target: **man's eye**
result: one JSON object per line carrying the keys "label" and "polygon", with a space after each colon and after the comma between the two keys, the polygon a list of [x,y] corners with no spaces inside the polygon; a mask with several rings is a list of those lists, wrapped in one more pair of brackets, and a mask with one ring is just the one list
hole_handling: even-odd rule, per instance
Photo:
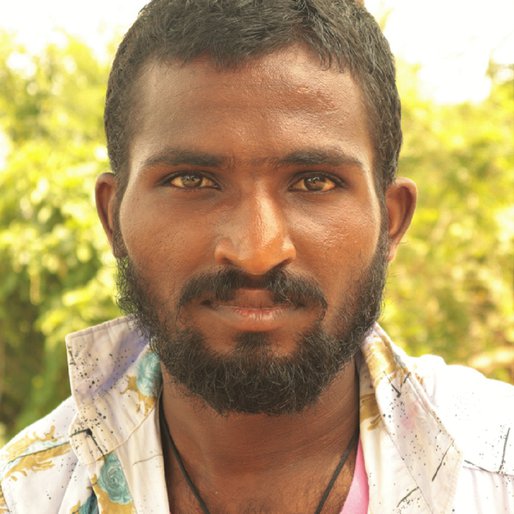
{"label": "man's eye", "polygon": [[312,175],[303,177],[299,180],[292,184],[291,189],[295,191],[322,192],[326,192],[331,190],[337,187],[339,185],[335,181],[324,175]]}
{"label": "man's eye", "polygon": [[185,173],[183,174],[177,175],[167,179],[166,184],[176,188],[193,190],[191,189],[218,188],[215,182],[209,178],[203,175],[196,173]]}

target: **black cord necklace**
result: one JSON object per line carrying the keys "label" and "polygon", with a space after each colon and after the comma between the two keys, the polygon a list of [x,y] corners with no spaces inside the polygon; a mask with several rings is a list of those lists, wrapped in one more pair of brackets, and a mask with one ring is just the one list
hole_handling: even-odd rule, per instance
{"label": "black cord necklace", "polygon": [[[211,514],[198,489],[187,472],[180,454],[174,442],[165,419],[161,400],[161,403],[159,411],[161,430],[166,436],[166,446],[170,447],[185,480],[192,493],[196,499],[201,509],[204,514]],[[342,455],[321,498],[315,511],[315,514],[320,514],[338,477],[342,470],[351,452],[357,444],[359,435],[359,428],[358,426]]]}

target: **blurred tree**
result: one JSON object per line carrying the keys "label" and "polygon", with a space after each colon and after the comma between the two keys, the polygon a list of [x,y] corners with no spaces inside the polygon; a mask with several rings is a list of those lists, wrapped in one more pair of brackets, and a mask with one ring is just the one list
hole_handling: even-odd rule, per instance
{"label": "blurred tree", "polygon": [[106,66],[99,64],[88,47],[71,38],[65,47],[49,46],[41,56],[30,56],[4,33],[0,38],[0,127],[7,152],[6,162],[0,169],[0,361],[0,423],[4,424],[8,435],[47,412],[69,394],[63,339],[66,333],[117,315],[112,299],[112,277],[107,263],[108,251],[96,219],[93,198],[95,176],[108,168],[105,149],[103,145],[102,110],[107,70]]}
{"label": "blurred tree", "polygon": [[[63,48],[52,44],[40,56],[30,56],[7,35],[0,35],[0,251],[0,444],[3,424],[6,438],[28,423],[46,413],[69,394],[63,341],[65,334],[116,316],[119,312],[112,302],[113,262],[95,213],[93,194],[95,177],[108,168],[102,125],[102,111],[108,67],[97,61],[89,48],[71,37]],[[383,324],[411,353],[436,353],[453,362],[468,362],[478,354],[482,360],[474,362],[494,376],[514,380],[507,372],[513,364],[508,352],[514,345],[513,299],[514,183],[514,157],[512,141],[514,102],[512,75],[500,79],[497,75],[491,97],[480,105],[439,106],[419,98],[415,70],[401,66],[399,80],[403,98],[405,144],[399,172],[417,181],[421,196],[413,226],[391,270]],[[494,352],[500,347],[508,350],[499,358]],[[7,156],[2,163],[2,146]]]}
{"label": "blurred tree", "polygon": [[[420,197],[413,224],[391,270],[384,325],[416,354],[432,353],[443,355],[448,361],[470,363],[476,355],[500,347],[514,349],[514,148],[512,143],[514,116],[514,80],[511,68],[503,68],[502,79],[493,76],[493,87],[489,98],[479,105],[468,104],[440,106],[419,98],[415,70],[401,65],[399,77],[403,107],[404,144],[399,173],[411,177],[417,182]],[[495,377],[514,381],[511,364],[505,363],[497,368],[484,364],[483,368]]]}

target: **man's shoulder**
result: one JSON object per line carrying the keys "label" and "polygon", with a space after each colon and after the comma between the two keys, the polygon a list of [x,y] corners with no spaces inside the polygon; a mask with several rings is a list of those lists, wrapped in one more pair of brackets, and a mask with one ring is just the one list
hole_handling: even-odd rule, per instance
{"label": "man's shoulder", "polygon": [[429,398],[435,413],[453,436],[457,445],[463,451],[465,464],[489,471],[493,471],[514,475],[514,385],[487,378],[476,370],[465,366],[447,364],[439,357],[428,355],[421,357],[408,357],[407,362]]}
{"label": "man's shoulder", "polygon": [[31,488],[39,489],[43,483],[48,487],[54,487],[63,479],[63,469],[72,469],[76,462],[75,457],[70,445],[68,431],[75,414],[75,407],[72,399],[68,398],[51,413],[24,429],[0,450],[0,513],[4,507],[1,502],[7,502],[12,489],[22,488],[26,494],[30,494]]}
{"label": "man's shoulder", "polygon": [[36,453],[43,453],[62,446],[69,445],[68,431],[76,412],[72,398],[68,398],[57,407],[50,413],[27,427],[18,434],[0,450],[0,477],[5,474],[4,468],[13,462],[27,457]]}
{"label": "man's shoulder", "polygon": [[[504,418],[510,421],[514,421],[514,410],[498,407],[510,405],[514,402],[514,385],[485,377],[482,373],[472,368],[462,365],[446,363],[441,357],[430,355],[426,355],[419,357],[407,357],[408,366],[414,371],[424,390],[435,404],[443,409],[452,408],[458,405],[462,406],[458,411],[462,414],[474,415],[481,414],[484,408],[496,413],[499,418]],[[488,397],[487,405],[478,404],[477,401]]]}

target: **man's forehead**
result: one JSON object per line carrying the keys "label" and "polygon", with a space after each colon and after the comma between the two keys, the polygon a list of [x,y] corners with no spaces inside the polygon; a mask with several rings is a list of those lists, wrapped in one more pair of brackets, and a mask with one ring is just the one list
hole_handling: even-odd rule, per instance
{"label": "man's forehead", "polygon": [[[194,162],[204,162],[206,153],[210,162],[219,154],[225,161],[235,159],[240,163],[257,164],[256,160],[267,160],[267,169],[290,162],[302,165],[340,163],[368,170],[372,168],[369,156],[374,154],[367,113],[360,88],[349,73],[333,68],[324,68],[317,57],[301,46],[292,46],[251,60],[236,68],[219,68],[207,55],[186,63],[153,60],[147,64],[137,86],[137,106],[131,118],[133,131],[130,143],[131,167],[143,168],[157,159],[175,163],[187,153],[195,152]],[[168,152],[169,147],[178,152]]]}
{"label": "man's forehead", "polygon": [[[271,89],[275,90],[288,89],[300,95],[303,91],[310,94],[311,101],[319,102],[319,107],[325,109],[333,103],[333,93],[344,94],[343,82],[355,82],[360,95],[360,88],[349,71],[342,69],[336,64],[328,66],[321,61],[320,57],[305,45],[294,44],[269,53],[248,58],[236,66],[219,66],[210,55],[205,54],[187,63],[176,60],[151,58],[144,64],[136,82],[135,91],[139,102],[146,92],[150,92],[164,82],[169,85],[170,91],[180,94],[188,93],[194,95],[211,89],[212,85],[222,86],[229,95],[231,91],[243,92],[247,90],[252,97]],[[178,84],[187,86],[177,90]],[[299,98],[293,98],[291,102],[297,102]]]}

